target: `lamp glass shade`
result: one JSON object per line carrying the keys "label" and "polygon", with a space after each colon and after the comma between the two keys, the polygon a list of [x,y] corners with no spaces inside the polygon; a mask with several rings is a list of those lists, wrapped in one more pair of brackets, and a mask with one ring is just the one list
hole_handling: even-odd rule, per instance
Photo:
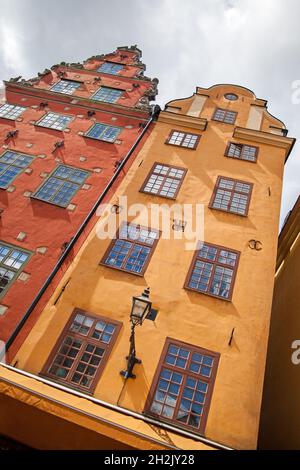
{"label": "lamp glass shade", "polygon": [[149,300],[149,298],[142,296],[138,297],[133,297],[131,315],[130,314],[131,320],[134,324],[141,324],[148,313],[150,311],[152,303]]}

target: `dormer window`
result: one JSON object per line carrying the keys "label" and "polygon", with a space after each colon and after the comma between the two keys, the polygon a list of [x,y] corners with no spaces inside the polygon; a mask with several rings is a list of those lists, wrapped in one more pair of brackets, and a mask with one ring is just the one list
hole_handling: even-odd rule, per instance
{"label": "dormer window", "polygon": [[91,99],[104,102],[111,103],[116,103],[118,100],[122,95],[123,91],[118,89],[103,86],[95,92],[91,97]]}
{"label": "dormer window", "polygon": [[116,75],[117,74],[125,67],[121,64],[119,64],[111,62],[105,62],[96,70],[99,72]]}
{"label": "dormer window", "polygon": [[50,90],[54,92],[59,93],[70,95],[71,95],[80,87],[81,83],[76,81],[63,79],[58,82],[53,86],[52,86]]}

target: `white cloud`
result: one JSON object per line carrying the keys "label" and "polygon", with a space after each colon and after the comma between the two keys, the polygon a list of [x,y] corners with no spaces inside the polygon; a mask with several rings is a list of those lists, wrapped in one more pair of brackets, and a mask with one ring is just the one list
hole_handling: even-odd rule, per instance
{"label": "white cloud", "polygon": [[11,24],[10,24],[2,18],[0,21],[0,46],[2,59],[5,67],[9,72],[14,73],[19,73],[25,69],[26,65],[22,48],[23,39],[19,31]]}

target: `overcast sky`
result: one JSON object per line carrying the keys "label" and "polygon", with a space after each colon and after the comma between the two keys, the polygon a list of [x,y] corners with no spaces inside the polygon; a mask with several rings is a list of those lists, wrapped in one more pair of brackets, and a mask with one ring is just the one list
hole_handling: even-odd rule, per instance
{"label": "overcast sky", "polygon": [[147,65],[146,75],[159,78],[159,95],[156,102],[162,106],[169,100],[192,95],[196,86],[208,87],[217,83],[233,83],[245,86],[253,90],[258,98],[267,99],[270,112],[285,122],[291,136],[296,137],[298,141],[286,166],[281,217],[282,221],[300,193],[300,104],[293,103],[293,83],[298,80],[300,90],[300,31],[299,27],[300,9],[300,0],[125,0],[0,0],[0,80],[21,75],[26,79],[62,60],[77,62],[93,55],[114,51],[118,46],[137,44],[143,52],[143,60]]}

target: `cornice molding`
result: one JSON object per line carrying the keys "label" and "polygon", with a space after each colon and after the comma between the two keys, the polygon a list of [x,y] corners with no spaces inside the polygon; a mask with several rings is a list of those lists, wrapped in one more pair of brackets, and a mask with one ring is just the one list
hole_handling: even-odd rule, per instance
{"label": "cornice molding", "polygon": [[[26,95],[39,99],[40,96],[42,100],[47,99],[64,105],[82,107],[100,112],[106,112],[119,114],[139,118],[139,114],[142,119],[146,116],[149,116],[151,110],[151,106],[129,107],[110,103],[100,102],[96,103],[88,98],[79,97],[74,95],[64,95],[60,96],[59,94],[46,89],[25,86],[21,83],[4,82],[7,90],[18,93],[22,92]],[[72,103],[73,99],[77,101],[77,103]]]}
{"label": "cornice molding", "polygon": [[286,161],[294,145],[296,139],[291,137],[281,136],[277,134],[270,133],[263,131],[245,128],[239,127],[234,127],[233,137],[237,139],[245,140],[257,143],[262,143],[276,147],[281,148],[285,150]]}
{"label": "cornice molding", "polygon": [[203,118],[196,117],[190,116],[184,114],[174,113],[166,111],[161,111],[158,120],[160,122],[171,124],[173,126],[187,127],[192,128],[198,130],[205,130],[207,125],[207,120]]}

